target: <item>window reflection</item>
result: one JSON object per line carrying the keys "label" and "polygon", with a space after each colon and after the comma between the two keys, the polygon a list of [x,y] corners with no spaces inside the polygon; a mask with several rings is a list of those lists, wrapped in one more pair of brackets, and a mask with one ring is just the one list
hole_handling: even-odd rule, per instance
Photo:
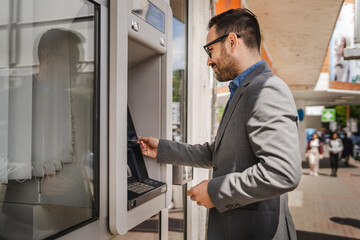
{"label": "window reflection", "polygon": [[173,118],[173,140],[178,141],[185,142],[186,124],[186,30],[186,0],[171,0],[170,4],[172,8],[174,17],[173,18],[173,106],[172,110]]}
{"label": "window reflection", "polygon": [[[187,90],[187,21],[186,23],[187,15],[187,0],[170,0],[170,4],[173,12],[173,86],[173,103],[172,115],[173,113],[172,137],[174,141],[186,142],[186,129],[187,123],[186,118]],[[172,195],[173,197],[171,206],[169,210],[169,240],[178,240],[185,239],[186,199],[185,200],[186,192],[186,184],[182,186],[172,185],[173,192]]]}
{"label": "window reflection", "polygon": [[94,217],[94,201],[93,170],[94,152],[93,148],[94,132],[93,112],[94,100],[94,54],[95,50],[94,35],[94,20],[95,8],[90,2],[82,0],[63,1],[51,0],[19,0],[16,4],[9,0],[1,0],[0,16],[8,16],[8,18],[0,17],[0,44],[0,52],[4,53],[0,58],[0,239],[43,239]]}
{"label": "window reflection", "polygon": [[130,230],[129,232],[122,236],[118,236],[117,239],[120,240],[140,240],[138,239],[145,240],[159,240],[160,238],[159,231],[160,233],[160,224],[159,220],[160,218],[160,214],[158,213],[142,223]]}
{"label": "window reflection", "polygon": [[185,236],[185,218],[186,190],[186,185],[183,186],[173,185],[173,204],[171,209],[169,209],[169,239],[172,240],[181,240],[186,239]]}

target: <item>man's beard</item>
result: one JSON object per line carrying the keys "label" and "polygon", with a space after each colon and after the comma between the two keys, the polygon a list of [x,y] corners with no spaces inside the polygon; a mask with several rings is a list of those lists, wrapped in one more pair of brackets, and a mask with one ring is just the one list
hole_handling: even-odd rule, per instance
{"label": "man's beard", "polygon": [[219,60],[217,64],[213,64],[216,66],[218,74],[215,70],[216,79],[220,82],[224,82],[232,80],[236,78],[238,74],[237,73],[235,66],[235,64],[232,60],[230,56],[230,55],[227,54],[224,47],[222,47],[221,50],[221,56],[222,61],[220,62]]}

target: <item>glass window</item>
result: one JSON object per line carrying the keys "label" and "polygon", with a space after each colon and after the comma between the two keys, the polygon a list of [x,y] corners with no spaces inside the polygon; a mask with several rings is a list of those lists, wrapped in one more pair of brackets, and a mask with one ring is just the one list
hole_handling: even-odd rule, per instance
{"label": "glass window", "polygon": [[96,80],[94,71],[95,59],[95,16],[97,9],[91,2],[83,0],[0,0],[0,80],[0,239],[43,239],[96,217],[94,177],[94,164],[97,160],[97,153],[94,149],[95,130],[97,124],[94,120]]}
{"label": "glass window", "polygon": [[187,75],[186,69],[187,67],[187,34],[186,11],[187,7],[186,4],[186,0],[171,0],[170,3],[173,13],[173,82],[173,105],[172,109],[173,133],[173,140],[178,141],[185,142],[186,130],[186,109],[187,95],[186,97],[187,87],[186,83]]}
{"label": "glass window", "polygon": [[[187,122],[187,44],[187,0],[170,0],[170,5],[173,12],[173,104],[172,117],[173,122],[172,126],[173,132],[173,141],[186,142]],[[169,240],[180,240],[186,238],[186,191],[187,185],[185,184],[181,186],[173,185],[172,188],[173,190],[172,195],[173,197],[171,207],[169,210]]]}
{"label": "glass window", "polygon": [[121,236],[117,236],[116,240],[138,240],[142,239],[147,240],[159,240],[160,238],[160,213],[158,213],[153,216],[135,227],[127,232],[126,234]]}

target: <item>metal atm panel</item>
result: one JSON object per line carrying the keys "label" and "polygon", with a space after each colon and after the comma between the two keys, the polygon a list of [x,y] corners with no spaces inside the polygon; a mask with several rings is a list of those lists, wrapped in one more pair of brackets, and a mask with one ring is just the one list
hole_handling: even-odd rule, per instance
{"label": "metal atm panel", "polygon": [[[110,77],[109,98],[110,106],[109,117],[110,121],[109,126],[109,161],[110,167],[109,226],[112,234],[124,234],[129,230],[159,212],[167,208],[171,200],[171,187],[172,175],[171,166],[157,163],[155,159],[144,158],[145,163],[149,177],[160,182],[167,183],[167,191],[135,207],[128,210],[127,199],[128,190],[127,177],[127,107],[129,107],[138,136],[151,136],[159,138],[171,139],[171,101],[172,87],[171,54],[166,51],[171,48],[172,32],[172,15],[170,6],[164,1],[160,0],[149,1],[137,0],[120,1],[110,1],[110,19],[112,28],[110,32]],[[148,13],[141,15],[134,7],[133,3],[138,4],[144,3],[155,16],[147,17]],[[123,21],[128,21],[125,28]]]}
{"label": "metal atm panel", "polygon": [[173,168],[173,184],[176,185],[183,185],[193,180],[193,167],[187,166],[182,166],[174,165]]}

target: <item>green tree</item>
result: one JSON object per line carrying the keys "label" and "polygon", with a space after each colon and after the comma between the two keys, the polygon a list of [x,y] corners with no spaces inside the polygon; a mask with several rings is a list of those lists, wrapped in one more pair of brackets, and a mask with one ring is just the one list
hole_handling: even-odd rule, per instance
{"label": "green tree", "polygon": [[346,126],[346,106],[335,106],[336,114],[336,119],[337,125],[341,125],[342,128],[345,128]]}
{"label": "green tree", "polygon": [[357,119],[358,127],[360,124],[360,106],[356,105],[357,106],[350,106],[350,116],[351,118],[355,118]]}
{"label": "green tree", "polygon": [[[331,106],[327,108],[335,108],[336,112],[336,119],[337,125],[341,125],[341,127],[345,128],[346,126],[347,119],[346,118],[347,110],[347,106],[345,105],[342,105],[338,106]],[[355,118],[357,119],[358,127],[360,124],[360,105],[352,105],[354,106],[350,106],[350,118]],[[322,123],[322,126],[328,129],[329,128],[329,124],[327,123]]]}
{"label": "green tree", "polygon": [[173,102],[180,102],[180,72],[178,70],[174,70],[176,71],[173,71]]}

